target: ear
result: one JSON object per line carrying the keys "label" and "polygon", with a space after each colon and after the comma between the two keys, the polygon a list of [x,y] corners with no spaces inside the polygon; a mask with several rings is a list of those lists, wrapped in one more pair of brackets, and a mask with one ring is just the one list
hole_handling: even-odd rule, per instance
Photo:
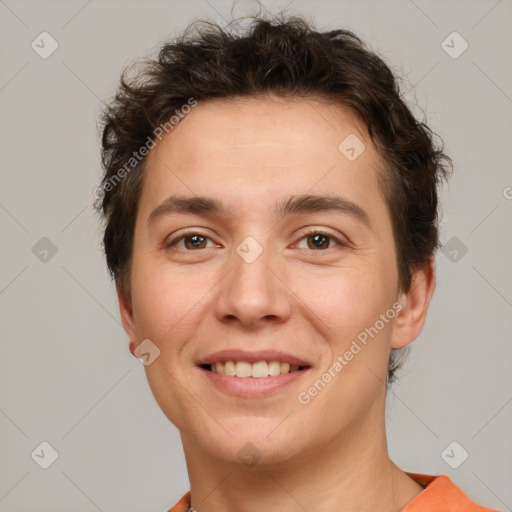
{"label": "ear", "polygon": [[131,301],[122,291],[120,286],[116,284],[116,288],[118,299],[121,319],[122,321],[123,327],[129,339],[129,349],[131,354],[135,357],[137,357],[134,353],[135,348],[139,345],[136,326]]}
{"label": "ear", "polygon": [[422,330],[427,314],[428,309],[435,287],[436,278],[434,257],[432,256],[425,265],[416,271],[412,277],[411,285],[408,291],[401,294],[399,300],[403,307],[395,318],[393,325],[393,330],[391,342],[391,347],[397,349],[401,349],[416,339]]}

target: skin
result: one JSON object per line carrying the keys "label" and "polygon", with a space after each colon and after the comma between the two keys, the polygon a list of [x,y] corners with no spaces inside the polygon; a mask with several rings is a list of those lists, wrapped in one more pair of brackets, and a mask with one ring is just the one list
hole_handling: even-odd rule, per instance
{"label": "skin", "polygon": [[[387,452],[384,419],[387,365],[391,348],[402,348],[415,339],[422,329],[435,285],[433,260],[415,273],[409,292],[399,290],[396,252],[390,215],[377,178],[382,162],[364,126],[350,109],[318,99],[282,99],[266,96],[240,100],[217,100],[198,104],[148,155],[134,236],[130,298],[117,289],[121,314],[132,354],[141,341],[148,338],[160,349],[160,356],[145,368],[149,384],[162,411],[180,431],[189,474],[193,508],[207,512],[278,510],[399,511],[423,489],[391,461]],[[311,363],[309,372],[291,385],[263,398],[234,397],[213,387],[196,364],[200,357],[231,347],[255,351],[271,348],[291,353]],[[367,213],[372,227],[345,213],[312,212],[276,219],[270,211],[277,201],[301,194],[339,195],[359,205]],[[338,355],[343,355],[358,334],[370,326],[398,300],[403,309],[305,406],[296,399],[329,369]],[[191,197],[199,195],[221,199],[232,211],[225,217],[186,214],[162,216],[148,225],[149,214],[171,194]],[[366,150],[352,163],[338,149],[339,143],[352,133],[365,143]],[[264,252],[250,265],[236,253],[236,247],[249,235],[257,240]],[[243,464],[236,454],[249,441],[262,456],[252,468]],[[190,230],[208,238],[198,249],[184,239],[168,249],[164,243]],[[329,238],[319,250],[304,233],[306,226],[328,232],[344,245]]]}

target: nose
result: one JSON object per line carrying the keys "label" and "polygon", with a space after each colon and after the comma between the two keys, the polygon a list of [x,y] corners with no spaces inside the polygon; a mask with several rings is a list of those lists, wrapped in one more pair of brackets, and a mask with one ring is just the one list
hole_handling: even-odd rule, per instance
{"label": "nose", "polygon": [[218,297],[215,304],[215,314],[218,320],[222,322],[238,323],[252,329],[271,323],[283,323],[290,317],[292,308],[292,292],[286,287],[283,267],[278,260],[278,256],[272,253],[271,249],[256,242],[253,238],[249,236],[249,241],[241,244],[231,253],[229,264],[230,270],[226,276],[219,284]]}

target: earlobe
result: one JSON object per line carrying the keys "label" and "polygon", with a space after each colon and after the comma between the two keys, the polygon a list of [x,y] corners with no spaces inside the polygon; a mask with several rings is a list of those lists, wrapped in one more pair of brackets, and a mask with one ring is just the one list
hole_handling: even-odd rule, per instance
{"label": "earlobe", "polygon": [[131,301],[125,296],[119,285],[116,285],[116,289],[118,298],[121,319],[122,321],[123,327],[128,337],[130,353],[135,357],[134,351],[138,344],[137,332],[133,312]]}
{"label": "earlobe", "polygon": [[432,256],[427,263],[413,274],[411,285],[408,291],[401,294],[400,301],[403,307],[397,316],[394,321],[391,343],[391,347],[397,349],[403,348],[416,339],[419,335],[425,322],[429,306],[435,287],[436,278],[434,257]]}

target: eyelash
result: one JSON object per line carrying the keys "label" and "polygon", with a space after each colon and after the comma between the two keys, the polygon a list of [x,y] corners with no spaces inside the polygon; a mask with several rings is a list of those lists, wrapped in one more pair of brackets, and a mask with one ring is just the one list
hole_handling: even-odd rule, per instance
{"label": "eyelash", "polygon": [[[315,235],[321,235],[326,237],[335,242],[339,245],[343,247],[349,245],[340,240],[335,236],[328,232],[316,229],[311,229],[301,234],[300,240]],[[182,240],[186,238],[191,236],[198,235],[203,238],[211,240],[211,238],[196,231],[188,231],[171,240],[165,244],[165,248],[171,250],[178,243]],[[197,251],[185,249],[183,249],[187,252],[196,252],[205,249],[197,249]],[[319,249],[318,252],[325,252],[327,249]],[[332,246],[327,248],[332,250]],[[310,250],[316,252],[318,251],[312,250]]]}

